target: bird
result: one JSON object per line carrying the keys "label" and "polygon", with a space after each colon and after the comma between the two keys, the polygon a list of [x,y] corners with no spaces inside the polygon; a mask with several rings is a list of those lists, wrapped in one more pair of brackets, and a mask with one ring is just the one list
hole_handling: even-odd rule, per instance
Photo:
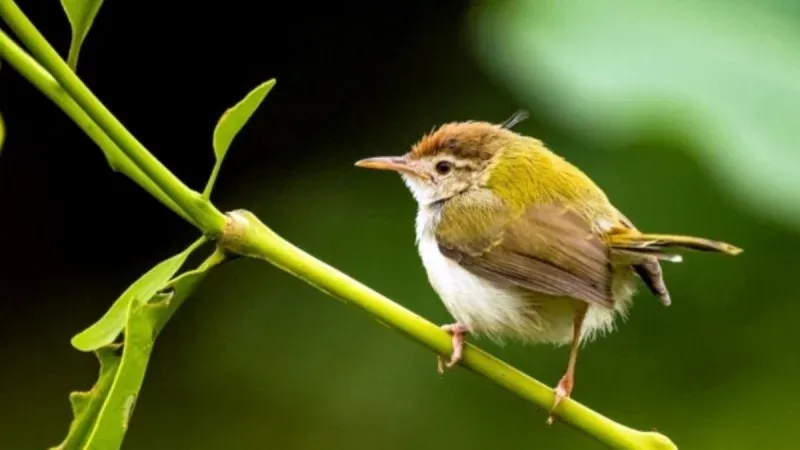
{"label": "bird", "polygon": [[554,397],[547,423],[553,423],[553,412],[563,399],[572,395],[578,351],[585,344],[614,330],[617,322],[627,317],[640,282],[666,307],[672,303],[663,275],[661,262],[682,262],[678,249],[737,255],[744,250],[726,242],[685,235],[643,233],[613,204],[605,192],[579,168],[548,148],[540,139],[514,132],[512,127],[528,117],[528,112],[522,109],[500,124],[474,120],[446,122],[423,135],[406,153],[396,156],[375,156],[356,161],[356,167],[397,172],[417,203],[415,234],[417,249],[429,283],[455,321],[441,326],[452,338],[452,353],[447,361],[438,356],[439,373],[461,362],[466,335],[508,341],[570,347],[566,370],[554,389]]}

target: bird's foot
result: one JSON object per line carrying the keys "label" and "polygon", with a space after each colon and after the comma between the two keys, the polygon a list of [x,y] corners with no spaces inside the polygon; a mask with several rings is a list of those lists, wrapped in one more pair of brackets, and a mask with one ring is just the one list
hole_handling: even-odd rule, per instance
{"label": "bird's foot", "polygon": [[463,352],[464,336],[469,330],[462,324],[458,323],[442,325],[440,328],[452,336],[452,341],[453,351],[449,360],[446,363],[441,355],[437,355],[438,373],[443,374],[446,368],[450,368],[456,364],[461,360]]}
{"label": "bird's foot", "polygon": [[573,387],[574,382],[573,377],[569,374],[565,374],[561,379],[554,391],[555,393],[555,398],[548,417],[547,422],[548,425],[552,425],[554,421],[553,411],[565,397],[570,397]]}

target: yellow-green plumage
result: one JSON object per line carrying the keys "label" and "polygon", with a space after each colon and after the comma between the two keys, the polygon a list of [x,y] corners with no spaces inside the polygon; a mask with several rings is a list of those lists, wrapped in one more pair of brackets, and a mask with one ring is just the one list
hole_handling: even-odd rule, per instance
{"label": "yellow-green plumage", "polygon": [[570,205],[579,213],[588,218],[598,215],[604,216],[608,220],[617,219],[616,209],[611,206],[605,193],[587,176],[573,165],[544,147],[542,142],[533,138],[516,135],[503,138],[495,156],[489,164],[487,172],[486,186],[519,212],[531,204],[547,204],[558,203]]}

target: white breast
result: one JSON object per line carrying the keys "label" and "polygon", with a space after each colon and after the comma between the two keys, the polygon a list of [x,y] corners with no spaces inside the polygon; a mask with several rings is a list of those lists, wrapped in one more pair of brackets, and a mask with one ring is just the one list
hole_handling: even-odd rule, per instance
{"label": "white breast", "polygon": [[[510,284],[499,284],[483,279],[461,267],[458,263],[444,256],[440,251],[434,235],[439,218],[439,210],[431,207],[421,207],[418,213],[416,226],[418,250],[432,287],[440,297],[446,308],[456,321],[464,325],[474,334],[485,335],[500,342],[504,337],[533,342],[547,342],[559,345],[571,342],[574,312],[573,305],[574,300],[531,293]],[[613,326],[615,311],[592,305],[587,315],[583,329],[583,341],[591,338],[599,331],[609,331]],[[616,312],[624,312],[628,305],[628,298],[619,307]]]}

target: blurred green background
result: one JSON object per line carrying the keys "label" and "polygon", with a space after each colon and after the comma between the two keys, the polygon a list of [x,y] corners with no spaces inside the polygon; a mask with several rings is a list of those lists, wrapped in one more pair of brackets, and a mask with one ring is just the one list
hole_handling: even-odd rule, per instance
{"label": "blurred green background", "polygon": [[[232,146],[214,197],[221,209],[249,208],[288,240],[438,324],[451,320],[428,284],[414,246],[414,202],[397,176],[355,169],[352,162],[366,156],[405,152],[422,134],[444,121],[472,119],[500,122],[522,107],[533,115],[515,129],[537,137],[592,176],[641,230],[699,235],[728,241],[746,249],[736,258],[692,253],[664,270],[674,303],[667,309],[642,291],[629,319],[615,333],[588,346],[579,357],[574,398],[626,425],[665,432],[681,449],[800,449],[800,436],[792,416],[800,405],[796,272],[800,266],[800,8],[787,0],[759,2],[611,0],[516,1],[337,5],[221,3],[211,8],[112,1],[103,6],[81,56],[79,75],[142,142],[191,186],[201,187],[212,164],[211,132],[218,116],[259,82],[276,76],[278,84]],[[545,427],[546,413],[461,368],[439,377],[433,354],[368,317],[263,262],[240,260],[216,270],[173,319],[159,338],[123,449],[520,449],[595,449],[603,446],[562,424]],[[99,317],[124,288],[152,265],[191,243],[196,233],[125,178],[108,170],[100,151],[53,106],[4,63],[0,75],[0,102],[8,133],[0,164],[0,235],[5,236],[0,293],[0,449],[39,449],[58,444],[70,425],[69,391],[90,388],[98,369],[93,357],[70,348],[69,338]],[[548,384],[555,385],[566,364],[567,350],[480,341],[479,345]],[[26,0],[18,3],[64,55],[69,42],[68,25],[56,0]]]}

